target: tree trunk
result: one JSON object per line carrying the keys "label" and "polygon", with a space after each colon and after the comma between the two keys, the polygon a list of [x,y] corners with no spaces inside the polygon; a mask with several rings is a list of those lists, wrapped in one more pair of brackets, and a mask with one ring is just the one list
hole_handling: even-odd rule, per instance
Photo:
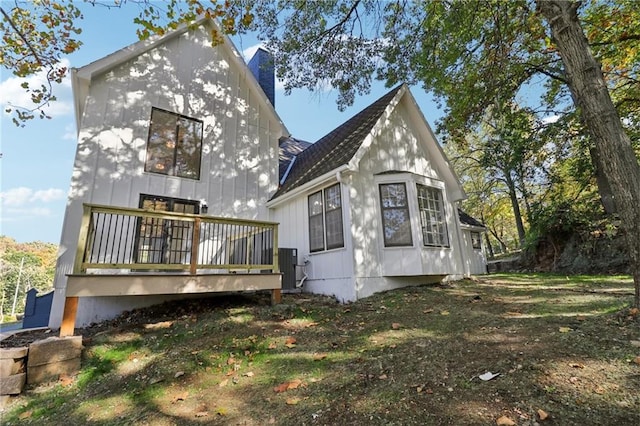
{"label": "tree trunk", "polygon": [[603,172],[603,166],[597,152],[594,148],[590,148],[589,151],[592,162],[594,167],[596,180],[601,201],[606,214],[613,215],[616,211],[613,194],[610,187],[607,179]]}
{"label": "tree trunk", "polygon": [[556,44],[566,70],[569,86],[575,95],[574,99],[593,140],[597,156],[607,160],[601,162],[602,171],[609,184],[626,238],[635,287],[634,306],[640,308],[640,166],[633,150],[629,136],[625,132],[619,117],[610,97],[600,65],[593,56],[578,18],[577,11],[580,4],[564,0],[536,0],[537,6],[551,28],[551,34]]}
{"label": "tree trunk", "polygon": [[[488,235],[488,232],[485,232],[484,234],[486,246],[488,250],[489,253],[489,257],[493,258],[495,254],[494,253],[493,247],[491,243],[490,239]],[[483,213],[482,212],[480,216],[482,223],[486,224]],[[487,225],[487,230],[489,229]]]}
{"label": "tree trunk", "polygon": [[518,234],[519,240],[519,248],[523,247],[525,242],[526,234],[522,218],[519,202],[516,191],[515,184],[512,179],[509,171],[505,171],[505,180],[508,188],[509,196],[511,201]]}

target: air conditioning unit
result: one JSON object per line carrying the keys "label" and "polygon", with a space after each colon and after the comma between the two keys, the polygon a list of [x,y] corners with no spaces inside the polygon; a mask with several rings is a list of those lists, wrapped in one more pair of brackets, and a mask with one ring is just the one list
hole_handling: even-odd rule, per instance
{"label": "air conditioning unit", "polygon": [[296,276],[297,254],[297,248],[278,248],[278,255],[280,272],[283,274],[282,279],[282,290],[291,290],[296,289]]}

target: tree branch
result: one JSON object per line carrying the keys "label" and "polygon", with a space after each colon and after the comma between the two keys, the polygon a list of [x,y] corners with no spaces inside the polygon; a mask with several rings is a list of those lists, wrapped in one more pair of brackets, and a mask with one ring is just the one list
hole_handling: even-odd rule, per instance
{"label": "tree branch", "polygon": [[2,7],[0,7],[0,11],[4,17],[14,30],[18,36],[22,39],[29,49],[40,66],[44,66],[39,56],[31,44],[26,38],[22,32],[18,29],[13,21],[10,16],[6,13]]}

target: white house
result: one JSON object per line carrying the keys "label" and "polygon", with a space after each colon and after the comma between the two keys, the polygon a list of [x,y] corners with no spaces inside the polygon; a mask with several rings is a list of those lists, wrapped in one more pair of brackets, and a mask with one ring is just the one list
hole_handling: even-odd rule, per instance
{"label": "white house", "polygon": [[[223,284],[201,281],[203,267],[220,274],[240,264],[247,272],[261,274],[277,259],[275,247],[294,248],[297,252],[302,290],[333,295],[341,301],[352,301],[386,289],[485,272],[484,260],[476,233],[484,231],[480,223],[461,223],[456,204],[466,195],[407,86],[400,85],[314,144],[293,139],[276,112],[273,97],[273,65],[262,50],[248,66],[228,39],[212,48],[211,33],[217,26],[205,18],[196,24],[128,47],[72,72],[78,131],[78,145],[61,239],[49,327],[58,328],[69,310],[77,327],[112,317],[123,311],[194,292],[202,293],[232,289],[279,289],[279,282],[263,287],[229,282],[228,273]],[[218,227],[199,228],[215,216],[219,226],[235,226],[242,230],[222,238],[209,235]],[[88,284],[86,271],[104,267],[92,277],[127,277],[127,282]],[[141,282],[148,275],[159,285]]]}

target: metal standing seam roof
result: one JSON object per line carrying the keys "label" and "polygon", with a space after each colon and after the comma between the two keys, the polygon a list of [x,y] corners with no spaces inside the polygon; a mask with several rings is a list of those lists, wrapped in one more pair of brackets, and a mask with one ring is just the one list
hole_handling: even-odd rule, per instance
{"label": "metal standing seam roof", "polygon": [[292,190],[349,162],[354,156],[385,110],[403,85],[399,85],[338,127],[305,149],[297,156],[284,182],[272,198],[272,200]]}

